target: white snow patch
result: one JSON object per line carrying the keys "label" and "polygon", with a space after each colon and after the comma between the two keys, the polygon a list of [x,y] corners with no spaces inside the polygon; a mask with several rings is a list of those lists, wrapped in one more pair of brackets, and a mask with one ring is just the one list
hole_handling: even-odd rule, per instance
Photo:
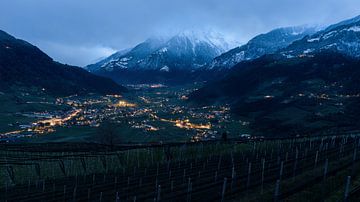
{"label": "white snow patch", "polygon": [[164,66],[159,70],[162,71],[169,72],[169,67],[165,65],[166,66]]}
{"label": "white snow patch", "polygon": [[347,29],[344,29],[347,31],[360,32],[360,26],[353,26]]}
{"label": "white snow patch", "polygon": [[239,61],[244,60],[245,54],[245,52],[244,51],[240,51],[242,52],[236,53],[235,57],[235,61],[237,62],[241,62]]}
{"label": "white snow patch", "polygon": [[337,31],[332,31],[322,36],[322,38],[326,40],[327,39],[334,36],[335,33],[336,35]]}
{"label": "white snow patch", "polygon": [[282,53],[283,56],[289,59],[292,58],[294,58],[294,56],[290,54]]}
{"label": "white snow patch", "polygon": [[314,49],[307,49],[302,52],[305,54],[306,54],[310,53],[314,51]]}
{"label": "white snow patch", "polygon": [[313,43],[311,42],[319,41],[321,39],[319,37],[317,38],[308,39],[307,42]]}
{"label": "white snow patch", "polygon": [[327,45],[321,48],[322,49],[329,49],[335,46],[337,46],[337,43],[334,43]]}
{"label": "white snow patch", "polygon": [[131,60],[133,58],[131,57],[127,58],[129,57],[123,57],[125,58],[121,58],[120,61],[121,62],[126,62]]}
{"label": "white snow patch", "polygon": [[158,51],[161,52],[163,53],[168,51],[169,50],[165,47],[163,48],[162,48]]}

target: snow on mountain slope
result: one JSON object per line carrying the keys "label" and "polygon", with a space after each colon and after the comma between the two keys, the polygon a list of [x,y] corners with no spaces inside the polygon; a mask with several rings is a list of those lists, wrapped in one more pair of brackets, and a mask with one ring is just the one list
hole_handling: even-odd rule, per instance
{"label": "snow on mountain slope", "polygon": [[333,51],[337,52],[353,57],[360,57],[360,16],[353,18],[330,26],[323,31],[319,31],[311,36],[306,37],[301,40],[295,42],[280,52],[283,55],[287,57],[306,56],[313,56],[314,52],[327,51]]}
{"label": "snow on mountain slope", "polygon": [[99,71],[114,71],[122,69],[144,69],[153,70],[170,71],[173,69],[192,70],[197,69],[206,65],[215,57],[228,50],[230,46],[222,36],[213,32],[204,33],[204,32],[185,31],[169,38],[153,38],[149,39],[130,50],[124,53],[117,53],[98,63],[88,66],[87,69],[94,72]]}
{"label": "snow on mountain slope", "polygon": [[275,52],[278,50],[287,46],[293,42],[302,38],[307,35],[312,34],[316,32],[316,28],[312,27],[298,26],[300,27],[289,27],[276,29],[269,32],[265,34],[261,34],[257,36],[252,39],[246,44],[242,46],[233,49],[215,58],[208,67],[208,69],[217,69],[230,68],[236,64],[242,61],[255,59],[266,54],[270,54]]}

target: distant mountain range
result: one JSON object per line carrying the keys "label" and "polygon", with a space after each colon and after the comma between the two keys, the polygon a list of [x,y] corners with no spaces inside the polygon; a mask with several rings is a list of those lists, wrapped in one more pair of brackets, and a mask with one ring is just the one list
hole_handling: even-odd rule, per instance
{"label": "distant mountain range", "polygon": [[183,32],[167,39],[163,38],[151,38],[129,50],[118,52],[106,59],[92,65],[87,66],[87,69],[91,71],[115,71],[119,69],[143,69],[165,71],[169,71],[173,69],[185,69],[190,70],[197,69],[206,65],[215,57],[228,50],[228,43],[220,36],[213,34],[209,34],[190,32]]}
{"label": "distant mountain range", "polygon": [[170,38],[151,38],[129,50],[116,53],[108,58],[95,64],[90,65],[85,68],[99,75],[106,76],[120,82],[132,82],[136,81],[141,82],[161,81],[176,80],[182,81],[194,76],[189,74],[205,67],[217,56],[229,49],[229,44],[220,35],[212,33],[183,32]]}
{"label": "distant mountain range", "polygon": [[357,118],[360,114],[360,62],[359,58],[360,52],[359,46],[360,42],[360,16],[336,24],[294,42],[288,46],[271,54],[262,56],[254,60],[242,61],[233,67],[220,79],[210,82],[203,87],[189,95],[189,101],[198,104],[230,103],[234,114],[251,122],[251,126],[255,133],[273,135],[292,135],[308,133],[314,133],[327,130],[343,130],[359,129],[360,123]]}
{"label": "distant mountain range", "polygon": [[29,88],[34,87],[41,89],[51,94],[64,95],[93,92],[94,93],[118,93],[125,92],[126,88],[120,86],[114,82],[112,80],[94,75],[79,67],[64,65],[54,61],[51,58],[36,47],[25,41],[16,38],[0,30],[0,90],[7,90],[11,87],[16,86],[24,86]]}
{"label": "distant mountain range", "polygon": [[225,68],[226,69],[230,68],[242,61],[248,60],[252,60],[260,57],[266,54],[271,54],[281,49],[286,47],[295,41],[301,39],[305,36],[310,35],[316,32],[316,28],[312,27],[300,26],[298,27],[293,27],[279,28],[271,31],[265,34],[261,34],[257,36],[250,40],[247,44],[240,46],[220,55],[213,60],[208,67],[210,69],[217,70]]}
{"label": "distant mountain range", "polygon": [[293,42],[316,32],[315,28],[302,26],[304,27],[294,27],[280,28],[257,36],[244,45],[227,51],[230,46],[222,36],[212,33],[208,34],[191,32],[185,32],[166,39],[162,38],[151,38],[129,50],[120,51],[101,61],[95,64],[89,65],[85,68],[93,73],[111,78],[120,83],[137,83],[150,82],[181,83],[199,80],[211,80],[219,76],[212,71],[226,70],[242,61],[255,59],[263,55],[273,53],[287,46]]}
{"label": "distant mountain range", "polygon": [[318,32],[310,36],[304,37],[303,39],[296,41],[290,45],[280,52],[283,55],[289,58],[299,56],[310,56],[316,52],[327,51],[332,51],[344,54],[351,57],[360,58],[360,16],[359,16],[352,19],[344,21],[334,25],[329,26],[327,29]]}
{"label": "distant mountain range", "polygon": [[[200,81],[210,81],[229,77],[233,73],[232,68],[240,69],[246,64],[265,59],[268,54],[280,60],[307,57],[311,58],[323,52],[334,52],[343,54],[347,57],[355,59],[360,57],[360,16],[329,26],[320,31],[312,27],[291,27],[275,29],[267,33],[256,36],[246,44],[229,50],[230,45],[220,34],[208,33],[184,32],[171,37],[160,38],[151,38],[139,44],[133,48],[117,52],[109,57],[95,64],[90,65],[85,68],[98,76],[89,73],[80,68],[61,64],[56,62],[36,47],[24,41],[15,38],[4,32],[0,31],[0,79],[1,87],[15,85],[34,86],[43,88],[49,92],[66,94],[86,92],[97,92],[104,93],[125,91],[124,87],[118,85],[112,81],[99,76],[109,77],[118,83],[152,83],[157,82],[173,84],[183,84],[187,82]],[[243,79],[239,78],[231,76],[231,79]]]}

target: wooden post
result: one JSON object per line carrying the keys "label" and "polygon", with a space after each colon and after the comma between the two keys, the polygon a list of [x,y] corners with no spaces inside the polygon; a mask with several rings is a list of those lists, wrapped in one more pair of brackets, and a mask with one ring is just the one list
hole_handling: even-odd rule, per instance
{"label": "wooden post", "polygon": [[99,202],[102,202],[103,194],[103,192],[100,192],[100,195]]}
{"label": "wooden post", "polygon": [[233,165],[232,169],[232,173],[231,186],[231,191],[233,191],[233,190],[234,182],[236,186],[235,178],[236,176],[234,175],[236,175],[235,171],[235,167]]}
{"label": "wooden post", "polygon": [[223,185],[222,190],[221,202],[225,201],[224,200],[225,195],[226,191],[227,178],[225,176]]}
{"label": "wooden post", "polygon": [[283,171],[284,163],[282,160],[281,162],[279,175],[279,179],[282,180]]}
{"label": "wooden post", "polygon": [[349,197],[350,181],[351,183],[351,176],[347,176],[346,185],[345,186],[344,197],[344,201],[347,202]]}
{"label": "wooden post", "polygon": [[280,180],[277,180],[276,183],[274,195],[274,201],[277,202],[279,197],[280,191]]}
{"label": "wooden post", "polygon": [[28,192],[30,192],[31,180],[29,178],[28,183]]}
{"label": "wooden post", "polygon": [[158,161],[157,166],[156,176],[158,176],[159,172],[159,163]]}
{"label": "wooden post", "polygon": [[248,189],[250,185],[251,170],[251,162],[249,162],[248,166],[248,170],[247,183],[246,188]]}
{"label": "wooden post", "polygon": [[328,170],[328,159],[326,159],[324,167],[324,173],[323,176],[325,182],[326,178]]}
{"label": "wooden post", "polygon": [[43,180],[43,185],[42,183],[43,187],[42,185],[42,191],[45,192],[45,180]]}
{"label": "wooden post", "polygon": [[87,197],[88,201],[90,201],[91,192],[91,188],[88,188],[88,192]]}
{"label": "wooden post", "polygon": [[65,200],[66,194],[66,185],[64,185],[63,193],[64,195],[64,201],[67,201]]}
{"label": "wooden post", "polygon": [[218,164],[218,170],[220,170],[222,158],[222,156],[220,156]]}
{"label": "wooden post", "polygon": [[265,165],[265,158],[263,158],[262,161],[262,166],[261,181],[261,194],[263,194],[264,183],[264,179]]}
{"label": "wooden post", "polygon": [[188,178],[188,183],[187,198],[187,202],[190,202],[191,200],[192,185],[191,178]]}
{"label": "wooden post", "polygon": [[158,185],[157,192],[157,202],[161,201],[160,200],[161,192],[161,185]]}
{"label": "wooden post", "polygon": [[77,187],[75,185],[73,192],[73,201],[76,201],[76,197]]}

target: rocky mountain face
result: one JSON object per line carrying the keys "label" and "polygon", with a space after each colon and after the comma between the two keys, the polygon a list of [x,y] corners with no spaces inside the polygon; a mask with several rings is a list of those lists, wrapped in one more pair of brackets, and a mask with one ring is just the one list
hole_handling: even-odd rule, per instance
{"label": "rocky mountain face", "polygon": [[258,35],[252,39],[246,44],[236,48],[224,53],[217,57],[211,62],[207,68],[215,70],[229,69],[238,63],[242,61],[251,60],[258,58],[266,54],[271,54],[281,49],[286,47],[295,41],[301,39],[306,36],[312,34],[316,32],[316,28],[312,27],[287,27],[285,28],[279,28],[271,31],[267,33]]}
{"label": "rocky mountain face", "polygon": [[[193,32],[185,32],[169,38],[170,39],[156,38],[149,39],[130,50],[125,53],[117,53],[102,61],[96,64],[88,66],[87,69],[91,71],[106,71],[110,72],[122,69],[156,70],[162,71],[179,70],[193,70],[204,66],[212,60],[213,58],[227,50],[227,44],[222,38],[205,35],[199,35]],[[92,68],[96,66],[99,68]]]}
{"label": "rocky mountain face", "polygon": [[330,26],[324,30],[316,33],[312,35],[295,42],[279,52],[289,58],[293,57],[302,56],[312,56],[314,53],[324,51],[332,51],[344,54],[351,57],[358,58],[360,57],[360,16],[347,20]]}
{"label": "rocky mountain face", "polygon": [[126,88],[120,86],[111,80],[110,79],[97,76],[90,73],[81,68],[67,65],[64,65],[54,61],[51,58],[36,47],[25,41],[16,38],[0,30],[0,88],[4,89],[8,89],[13,86],[17,86],[34,87],[42,89],[51,94],[66,95],[80,93],[87,93],[91,92],[96,93],[120,93],[126,91]]}
{"label": "rocky mountain face", "polygon": [[198,74],[192,72],[199,71],[211,62],[213,58],[228,50],[229,46],[223,38],[216,34],[207,34],[191,32],[184,32],[169,38],[153,38],[149,39],[130,50],[124,53],[116,53],[108,58],[96,64],[85,67],[90,71],[103,76],[109,77],[120,83],[169,82],[180,83],[193,80]]}

